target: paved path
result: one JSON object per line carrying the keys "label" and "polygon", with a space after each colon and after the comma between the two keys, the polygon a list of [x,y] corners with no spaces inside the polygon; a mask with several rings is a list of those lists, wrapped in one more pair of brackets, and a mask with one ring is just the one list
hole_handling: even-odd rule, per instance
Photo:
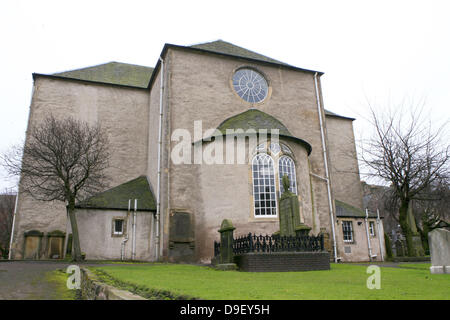
{"label": "paved path", "polygon": [[0,300],[59,300],[60,298],[55,282],[49,282],[46,278],[46,273],[54,270],[61,269],[66,270],[69,265],[76,264],[82,266],[92,266],[96,267],[105,266],[120,266],[120,264],[116,264],[96,262],[91,262],[75,263],[59,261],[25,261],[0,261]]}
{"label": "paved path", "polygon": [[55,291],[55,284],[47,281],[45,275],[47,272],[59,269],[65,269],[70,264],[66,262],[26,261],[14,261],[10,262],[0,262],[0,300],[51,300],[58,299],[57,289]]}

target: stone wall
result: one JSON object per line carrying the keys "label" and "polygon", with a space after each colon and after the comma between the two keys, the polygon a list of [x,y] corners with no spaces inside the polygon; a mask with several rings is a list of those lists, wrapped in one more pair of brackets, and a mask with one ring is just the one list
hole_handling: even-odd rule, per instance
{"label": "stone wall", "polygon": [[330,270],[330,256],[328,252],[280,252],[278,253],[250,253],[234,256],[235,262],[242,271],[257,272],[273,272],[296,271]]}
{"label": "stone wall", "polygon": [[[86,255],[86,260],[120,260],[122,252],[122,242],[128,238],[124,243],[124,260],[132,260],[132,255],[133,229],[132,224],[133,218],[131,213],[128,217],[127,212],[123,210],[81,209],[77,209],[76,214],[80,239],[80,243],[82,250]],[[152,213],[144,211],[137,211],[136,218],[136,253],[135,260],[142,260],[147,261],[152,259],[150,251],[152,244],[149,240],[151,236],[152,224]],[[112,234],[112,221],[116,218],[123,218],[125,222],[123,235],[117,236]]]}
{"label": "stone wall", "polygon": [[[70,116],[93,125],[97,120],[107,135],[111,146],[111,154],[110,165],[106,173],[109,178],[109,187],[116,186],[146,173],[148,149],[148,115],[149,95],[147,90],[96,84],[87,84],[79,81],[61,80],[40,76],[35,79],[33,95],[29,113],[28,128],[42,122],[49,113],[59,119]],[[62,201],[45,202],[36,200],[19,189],[12,255],[14,259],[23,259],[24,232],[35,229],[45,233],[54,230],[66,230],[67,217],[65,205]],[[26,135],[26,144],[29,139],[29,129]]]}
{"label": "stone wall", "polygon": [[[293,150],[297,171],[299,200],[305,223],[313,228],[312,233],[317,234],[322,226],[331,231],[326,185],[323,181],[315,179],[310,180],[310,171],[320,176],[325,176],[318,115],[314,84],[314,73],[295,71],[268,65],[251,63],[243,59],[201,54],[180,50],[169,50],[166,56],[166,70],[170,74],[167,86],[170,134],[175,129],[186,129],[194,136],[194,121],[202,120],[202,131],[218,127],[224,120],[248,110],[253,106],[239,98],[233,90],[230,80],[234,70],[243,66],[255,67],[267,77],[272,91],[270,97],[255,108],[274,117],[283,123],[293,135],[309,142],[312,146],[312,153],[308,156],[303,147],[291,141],[283,141]],[[217,229],[222,219],[231,219],[237,228],[243,232],[272,233],[278,230],[278,218],[255,218],[252,209],[252,198],[251,169],[249,165],[175,165],[169,162],[169,168],[163,167],[163,171],[168,170],[169,177],[168,196],[163,194],[162,199],[169,199],[169,207],[162,211],[164,224],[168,225],[168,216],[174,209],[194,213],[196,220],[196,243],[207,244],[196,249],[196,260],[208,263],[213,254],[212,242],[218,238]],[[164,228],[163,235],[167,240],[168,228]],[[167,147],[173,147],[175,142]]]}
{"label": "stone wall", "polygon": [[81,268],[81,296],[83,300],[147,300],[142,297],[132,293],[128,291],[122,290],[116,288],[105,284],[99,281],[97,277],[91,272],[85,268]]}

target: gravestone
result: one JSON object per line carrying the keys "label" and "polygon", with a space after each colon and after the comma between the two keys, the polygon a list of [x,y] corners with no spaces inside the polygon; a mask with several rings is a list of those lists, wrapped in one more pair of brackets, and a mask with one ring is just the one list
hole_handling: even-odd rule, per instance
{"label": "gravestone", "polygon": [[47,235],[47,257],[51,259],[62,259],[63,257],[63,249],[64,245],[65,233],[59,230],[54,230],[56,231],[49,232]]}
{"label": "gravestone", "polygon": [[230,219],[224,219],[221,224],[221,226],[218,232],[220,233],[220,252],[219,263],[216,267],[222,270],[234,270],[238,268],[234,262],[233,246],[233,235],[235,228],[232,223]]}
{"label": "gravestone", "polygon": [[169,226],[169,261],[174,262],[181,262],[190,263],[195,261],[195,230],[194,215],[188,212],[172,211],[170,215]]}
{"label": "gravestone", "polygon": [[431,261],[432,266],[430,268],[430,272],[433,274],[441,274],[445,273],[450,274],[450,231],[440,228],[432,231],[428,233],[429,245],[430,249]]}
{"label": "gravestone", "polygon": [[422,243],[421,238],[416,225],[412,209],[412,205],[411,204],[408,208],[407,215],[407,222],[411,230],[412,234],[411,238],[412,242],[413,251],[410,255],[417,256],[424,256],[425,254]]}
{"label": "gravestone", "polygon": [[42,241],[43,233],[36,230],[30,230],[32,231],[25,232],[24,235],[25,239],[24,244],[24,259],[28,259],[35,260],[40,258],[40,254]]}
{"label": "gravestone", "polygon": [[289,191],[290,183],[289,179],[287,175],[286,175],[282,177],[282,182],[284,191],[280,198],[279,215],[279,221],[280,227],[279,236],[297,236],[308,235],[311,228],[300,222],[300,216],[299,203],[297,195]]}
{"label": "gravestone", "polygon": [[320,232],[319,234],[323,236],[324,242],[324,249],[329,252],[331,253],[333,250],[331,241],[329,232],[327,232],[326,228],[322,227],[321,229],[320,227]]}
{"label": "gravestone", "polygon": [[398,238],[396,242],[395,243],[395,252],[397,257],[402,257],[406,255],[405,249],[404,242]]}

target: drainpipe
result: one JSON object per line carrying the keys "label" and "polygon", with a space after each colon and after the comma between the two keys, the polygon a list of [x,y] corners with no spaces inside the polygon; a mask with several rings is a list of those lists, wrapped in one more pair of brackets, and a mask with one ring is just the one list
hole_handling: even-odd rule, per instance
{"label": "drainpipe", "polygon": [[132,231],[133,235],[132,244],[132,260],[135,260],[136,256],[136,222],[137,204],[137,199],[135,199],[134,204],[133,220]]}
{"label": "drainpipe", "polygon": [[369,234],[368,223],[368,210],[366,207],[366,215],[365,219],[366,233],[368,245],[369,261],[372,261],[372,252],[370,240]]}
{"label": "drainpipe", "polygon": [[[380,229],[381,231],[380,224],[381,222],[379,213],[379,209],[377,207],[377,230],[379,241],[380,251],[381,261],[384,261],[384,257],[383,250],[381,234]],[[383,236],[384,238],[384,235]]]}
{"label": "drainpipe", "polygon": [[12,246],[14,238],[14,233],[16,214],[17,206],[19,193],[17,191],[17,193],[15,201],[15,206],[13,216],[13,221],[12,225],[10,243],[9,248],[8,259],[11,260],[12,256]]}
{"label": "drainpipe", "polygon": [[161,203],[161,164],[162,142],[162,136],[163,114],[163,101],[164,79],[164,60],[159,56],[160,66],[160,85],[159,118],[159,124],[158,147],[157,175],[157,201],[156,224],[155,251],[156,255],[155,257],[157,262],[159,260],[161,239],[160,238],[160,225]]}
{"label": "drainpipe", "polygon": [[334,262],[337,263],[337,257],[336,238],[334,218],[334,214],[332,202],[330,181],[329,176],[328,162],[326,146],[325,141],[325,136],[322,118],[322,110],[320,100],[318,85],[317,76],[317,71],[314,75],[314,79],[316,96],[318,110],[319,116],[319,120],[321,135],[323,154],[325,170],[325,179],[327,187],[327,191],[328,199],[330,214],[332,234],[333,238],[333,242]]}
{"label": "drainpipe", "polygon": [[[125,251],[125,247],[126,243],[128,240],[128,232],[126,232],[126,237],[122,240],[121,245],[121,261],[125,260],[124,259]],[[127,230],[129,222],[128,224],[130,214],[131,206],[131,199],[129,199],[128,203],[127,220]]]}

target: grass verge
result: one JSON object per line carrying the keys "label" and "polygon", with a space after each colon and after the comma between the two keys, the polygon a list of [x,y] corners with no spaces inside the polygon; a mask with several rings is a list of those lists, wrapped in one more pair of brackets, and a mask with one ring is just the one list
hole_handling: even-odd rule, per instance
{"label": "grass verge", "polygon": [[63,270],[56,270],[47,272],[45,276],[45,280],[54,288],[55,300],[80,300],[80,290],[72,290],[67,288],[67,284],[68,274]]}
{"label": "grass verge", "polygon": [[327,299],[340,300],[390,300],[427,299],[446,300],[450,299],[450,277],[446,275],[431,275],[428,270],[417,268],[381,268],[381,289],[368,289],[366,285],[367,280],[370,275],[366,273],[367,267],[343,264],[332,264],[330,271],[252,273],[233,271],[221,271],[206,267],[189,265],[161,264],[153,265],[138,265],[128,266],[124,265],[90,268],[104,281],[109,281],[114,285],[152,299],[181,299],[191,298],[223,300],[239,300],[243,299],[252,300],[323,300]]}
{"label": "grass verge", "polygon": [[406,264],[400,264],[397,266],[401,268],[425,270],[429,272],[430,270],[431,264],[429,263],[423,263],[415,264],[410,263]]}

